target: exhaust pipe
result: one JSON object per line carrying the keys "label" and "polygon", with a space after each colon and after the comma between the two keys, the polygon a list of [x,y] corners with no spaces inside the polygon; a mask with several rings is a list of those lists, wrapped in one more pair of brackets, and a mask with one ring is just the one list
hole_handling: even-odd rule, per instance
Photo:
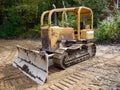
{"label": "exhaust pipe", "polygon": [[[58,13],[54,12],[54,25],[57,25],[57,14]],[[52,5],[55,10],[56,8],[55,4],[54,3],[53,5]]]}
{"label": "exhaust pipe", "polygon": [[[65,5],[64,0],[62,0],[63,7],[66,8]],[[67,23],[67,15],[65,11],[65,20]]]}

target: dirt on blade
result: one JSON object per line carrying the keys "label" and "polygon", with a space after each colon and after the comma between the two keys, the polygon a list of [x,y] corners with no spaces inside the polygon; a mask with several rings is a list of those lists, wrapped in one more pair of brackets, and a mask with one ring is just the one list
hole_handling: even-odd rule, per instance
{"label": "dirt on blade", "polygon": [[38,40],[0,40],[0,90],[119,90],[120,88],[120,44],[107,45],[97,45],[97,52],[95,57],[88,60],[75,65],[70,67],[65,70],[61,70],[54,67],[53,66],[49,68],[49,76],[47,81],[43,86],[39,85],[27,77],[17,69],[12,66],[12,62],[17,58],[18,53],[16,47],[16,45],[20,45],[31,49],[39,49],[39,48],[41,45],[40,41]]}

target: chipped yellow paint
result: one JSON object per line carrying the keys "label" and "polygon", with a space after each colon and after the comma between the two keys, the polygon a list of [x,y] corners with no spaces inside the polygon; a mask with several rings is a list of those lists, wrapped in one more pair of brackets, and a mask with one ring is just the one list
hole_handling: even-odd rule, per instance
{"label": "chipped yellow paint", "polygon": [[[41,16],[41,36],[45,37],[44,36],[43,34],[42,36],[42,30],[48,30],[47,32],[49,44],[49,48],[48,46],[49,51],[55,51],[58,47],[59,49],[59,46],[57,42],[59,40],[78,40],[78,41],[82,39],[88,40],[86,39],[92,39],[94,38],[93,23],[93,13],[91,9],[87,7],[81,6],[82,7],[67,8],[63,8],[55,9],[43,12],[43,14]],[[64,23],[65,12],[71,12],[75,13],[77,26],[77,33],[74,33],[75,30],[72,28],[68,26],[65,26]],[[59,12],[63,12],[61,13],[62,15],[62,27],[56,26],[52,26],[51,21],[53,13],[56,13],[54,12],[58,13]],[[81,16],[86,15],[84,14],[89,14],[91,16],[91,20],[90,18],[91,22],[90,25],[86,25],[85,28],[86,29],[80,30],[80,24]],[[47,26],[44,26],[44,17],[47,13],[48,15],[48,22]]]}

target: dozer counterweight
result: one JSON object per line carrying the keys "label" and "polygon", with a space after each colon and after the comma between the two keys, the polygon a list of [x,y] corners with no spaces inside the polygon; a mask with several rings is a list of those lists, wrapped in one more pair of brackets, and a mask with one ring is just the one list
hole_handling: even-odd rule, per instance
{"label": "dozer counterweight", "polygon": [[[49,66],[53,65],[60,68],[65,69],[70,66],[74,64],[76,64],[80,62],[88,59],[91,57],[95,56],[96,51],[96,47],[92,40],[93,39],[94,39],[93,20],[93,13],[91,9],[83,6],[79,7],[71,8],[63,8],[55,9],[48,11],[43,12],[43,13],[41,16],[41,32],[42,48],[39,49],[39,51],[35,50],[30,50],[26,48],[20,47],[22,46],[17,46],[18,52],[18,56],[16,61],[14,61],[13,66],[20,69],[22,72],[33,80],[40,84],[44,84],[48,76],[49,68]],[[69,26],[69,24],[64,21],[66,11],[68,13],[73,13],[75,16],[76,25],[75,27]],[[52,16],[54,13],[58,13],[62,14],[61,17],[62,18],[61,23],[62,21],[61,25],[52,22]],[[44,23],[45,15],[48,14],[48,23],[46,26]],[[86,18],[87,15],[88,18]]]}

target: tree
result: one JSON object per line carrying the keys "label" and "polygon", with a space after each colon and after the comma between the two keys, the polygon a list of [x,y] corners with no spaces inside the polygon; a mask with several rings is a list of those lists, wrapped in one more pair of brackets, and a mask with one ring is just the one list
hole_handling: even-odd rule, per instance
{"label": "tree", "polygon": [[[0,3],[0,34],[1,32],[0,37],[6,36],[4,37],[17,37],[22,35],[23,34],[27,33],[33,29],[34,29],[35,25],[39,25],[39,19],[43,11],[48,10],[54,9],[53,8],[52,4],[55,4],[57,8],[62,8],[64,7],[62,2],[63,0],[10,0],[12,1],[6,0],[1,0]],[[107,7],[109,3],[107,1],[109,0],[64,0],[65,4],[66,7],[74,7],[85,6],[89,7],[93,10],[94,14],[94,23],[97,27],[98,19],[104,12],[106,12],[105,8]],[[6,34],[9,33],[9,30],[13,30],[10,32],[13,34]],[[72,14],[70,17],[72,18]],[[59,14],[58,17],[60,17]],[[9,29],[10,28],[12,29]]]}
{"label": "tree", "polygon": [[106,11],[107,13],[109,2],[106,0],[68,0],[70,1],[66,1],[68,7],[73,6],[71,7],[77,6],[75,7],[84,6],[88,7],[92,9],[94,13],[94,26],[97,26],[98,20],[99,22],[99,17],[102,16]]}

